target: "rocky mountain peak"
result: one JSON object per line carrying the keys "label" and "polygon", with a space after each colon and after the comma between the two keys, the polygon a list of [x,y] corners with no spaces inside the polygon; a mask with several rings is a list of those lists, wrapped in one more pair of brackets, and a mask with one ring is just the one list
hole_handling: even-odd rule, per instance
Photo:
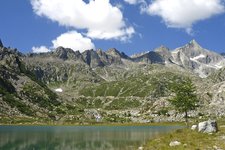
{"label": "rocky mountain peak", "polygon": [[154,51],[157,52],[169,52],[169,48],[165,47],[167,46],[162,45],[161,46],[155,49]]}
{"label": "rocky mountain peak", "polygon": [[106,54],[107,54],[114,57],[118,57],[126,59],[130,59],[131,58],[124,53],[125,52],[120,52],[116,49],[114,48],[112,48],[108,50],[107,49]]}
{"label": "rocky mountain peak", "polygon": [[161,46],[155,49],[154,52],[155,52],[160,55],[162,59],[166,62],[170,62],[172,58],[172,53],[171,55],[170,49],[162,45]]}
{"label": "rocky mountain peak", "polygon": [[95,68],[100,66],[100,67],[104,66],[104,64],[101,60],[97,52],[98,51],[96,51],[92,49],[91,50],[87,50],[82,53],[84,60],[90,67]]}
{"label": "rocky mountain peak", "polygon": [[2,42],[0,38],[0,47],[4,47]]}
{"label": "rocky mountain peak", "polygon": [[61,47],[56,48],[55,52],[58,53],[64,53],[62,52],[69,53],[73,53],[74,51],[73,50],[69,48],[65,48],[60,46]]}
{"label": "rocky mountain peak", "polygon": [[194,39],[190,41],[186,46],[186,47],[191,48],[196,48],[197,49],[202,48],[198,42]]}
{"label": "rocky mountain peak", "polygon": [[112,56],[120,56],[121,55],[119,51],[117,49],[113,48],[112,48],[108,50],[107,49],[106,53]]}
{"label": "rocky mountain peak", "polygon": [[80,52],[79,51],[75,51],[69,48],[59,47],[54,51],[54,53],[56,56],[57,57],[64,60],[71,59],[76,60],[81,59],[82,56]]}

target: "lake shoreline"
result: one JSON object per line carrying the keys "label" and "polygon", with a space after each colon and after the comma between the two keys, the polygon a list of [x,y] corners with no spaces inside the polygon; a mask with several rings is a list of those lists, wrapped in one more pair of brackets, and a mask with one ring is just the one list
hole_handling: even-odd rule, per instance
{"label": "lake shoreline", "polygon": [[167,122],[151,123],[91,123],[85,122],[87,123],[65,123],[67,124],[59,123],[20,123],[10,124],[0,123],[0,126],[184,126],[186,125],[182,122]]}
{"label": "lake shoreline", "polygon": [[[175,130],[175,131],[160,135],[155,138],[148,141],[147,144],[143,145],[142,148],[144,150],[150,150],[154,149],[157,150],[164,149],[168,150],[181,149],[185,149],[190,150],[198,148],[199,149],[211,149],[220,150],[225,149],[225,122],[220,120],[220,121],[216,122],[218,123],[218,132],[209,134],[205,133],[202,133],[195,130],[191,130],[190,125],[188,128],[184,128]],[[174,141],[176,141],[180,142],[180,145],[176,146],[170,146],[170,143]]]}

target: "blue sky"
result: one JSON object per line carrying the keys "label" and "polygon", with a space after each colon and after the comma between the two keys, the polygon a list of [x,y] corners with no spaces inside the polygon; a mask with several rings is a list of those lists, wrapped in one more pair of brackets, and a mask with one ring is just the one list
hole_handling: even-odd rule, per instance
{"label": "blue sky", "polygon": [[130,55],[136,53],[151,50],[161,45],[165,45],[171,49],[182,46],[194,38],[205,48],[219,52],[225,52],[225,6],[223,0],[157,0],[153,1],[147,0],[90,0],[62,0],[1,0],[0,16],[1,20],[0,25],[0,37],[4,45],[16,48],[23,52],[45,52],[53,49],[59,46],[69,47],[74,49],[82,51],[90,48],[107,50],[114,47]]}

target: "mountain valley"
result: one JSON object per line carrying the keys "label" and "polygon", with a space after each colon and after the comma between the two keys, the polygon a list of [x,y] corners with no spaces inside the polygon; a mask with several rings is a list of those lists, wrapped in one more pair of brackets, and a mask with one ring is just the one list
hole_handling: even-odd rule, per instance
{"label": "mountain valley", "polygon": [[152,51],[133,55],[130,57],[114,48],[105,51],[101,50],[87,50],[82,53],[68,48],[59,47],[51,52],[45,53],[36,53],[22,54],[15,49],[7,48],[0,41],[0,113],[1,119],[12,118],[27,118],[34,121],[52,121],[62,123],[105,122],[144,122],[179,121],[183,120],[183,114],[177,113],[167,100],[171,97],[171,92],[168,84],[172,84],[182,78],[189,77],[193,82],[197,88],[197,93],[200,101],[198,110],[189,112],[189,117],[223,117],[225,114],[224,106],[225,108],[225,60],[224,56],[203,48],[194,40],[184,46],[171,50],[165,46],[161,46]]}

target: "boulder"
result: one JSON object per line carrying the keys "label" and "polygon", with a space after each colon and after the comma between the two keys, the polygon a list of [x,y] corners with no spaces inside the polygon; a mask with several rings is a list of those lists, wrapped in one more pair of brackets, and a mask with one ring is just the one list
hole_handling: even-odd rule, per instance
{"label": "boulder", "polygon": [[198,125],[198,132],[209,133],[217,132],[218,131],[217,122],[214,120],[207,120],[209,121],[200,122]]}
{"label": "boulder", "polygon": [[171,147],[181,145],[181,142],[177,141],[171,141],[169,145]]}
{"label": "boulder", "polygon": [[196,125],[192,125],[191,130],[196,130],[198,126]]}

